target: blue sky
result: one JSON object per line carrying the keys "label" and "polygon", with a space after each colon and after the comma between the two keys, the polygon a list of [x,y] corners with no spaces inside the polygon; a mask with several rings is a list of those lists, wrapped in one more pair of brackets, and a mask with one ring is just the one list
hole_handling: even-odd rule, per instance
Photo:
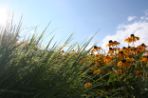
{"label": "blue sky", "polygon": [[49,28],[51,32],[53,30],[56,34],[56,38],[59,39],[63,39],[71,33],[74,33],[74,40],[79,41],[83,40],[93,34],[97,32],[99,32],[98,33],[94,40],[101,40],[108,35],[114,34],[119,24],[126,23],[127,19],[127,17],[132,16],[139,16],[143,15],[144,11],[148,9],[148,0],[0,0],[0,6],[4,5],[7,6],[17,15],[18,13],[23,15],[23,20],[24,26],[29,26],[31,27],[36,25],[40,28],[41,28],[45,27],[48,23],[50,21],[52,22]]}

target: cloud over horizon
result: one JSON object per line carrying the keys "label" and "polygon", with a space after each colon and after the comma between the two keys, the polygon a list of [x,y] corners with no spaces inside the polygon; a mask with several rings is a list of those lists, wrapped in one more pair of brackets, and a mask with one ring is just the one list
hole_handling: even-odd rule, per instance
{"label": "cloud over horizon", "polygon": [[134,20],[138,17],[134,16],[129,16],[128,19],[129,22]]}
{"label": "cloud over horizon", "polygon": [[108,43],[109,40],[115,40],[120,42],[122,44],[119,46],[127,46],[127,45],[124,41],[124,39],[128,37],[129,36],[131,35],[129,34],[134,34],[139,37],[140,37],[140,41],[139,41],[135,44],[138,45],[142,43],[146,43],[144,44],[148,45],[148,11],[145,11],[144,15],[140,17],[134,16],[129,16],[127,19],[127,23],[125,24],[121,24],[118,26],[115,34],[106,36],[102,41],[103,44],[102,45],[103,48],[105,48],[107,43]]}

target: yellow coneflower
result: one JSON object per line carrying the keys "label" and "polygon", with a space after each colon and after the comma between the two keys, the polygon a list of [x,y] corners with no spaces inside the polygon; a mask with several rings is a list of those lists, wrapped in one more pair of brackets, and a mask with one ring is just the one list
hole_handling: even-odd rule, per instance
{"label": "yellow coneflower", "polygon": [[95,70],[93,72],[94,75],[97,75],[101,73],[101,70],[99,69]]}
{"label": "yellow coneflower", "polygon": [[143,56],[141,59],[142,62],[146,62],[147,64],[148,60],[148,56]]}
{"label": "yellow coneflower", "polygon": [[108,44],[106,45],[109,47],[118,46],[120,43],[116,41],[109,40]]}
{"label": "yellow coneflower", "polygon": [[100,50],[101,50],[101,47],[99,47],[95,45],[96,46],[92,46],[94,47],[90,50],[90,53],[94,55],[98,55]]}
{"label": "yellow coneflower", "polygon": [[108,55],[114,55],[115,51],[115,49],[113,48],[109,48],[108,53]]}
{"label": "yellow coneflower", "polygon": [[118,62],[117,66],[119,67],[123,67],[123,62],[121,61],[119,62]]}
{"label": "yellow coneflower", "polygon": [[120,52],[119,50],[118,57],[120,59],[125,57],[125,56],[124,52],[121,50]]}
{"label": "yellow coneflower", "polygon": [[123,56],[126,57],[128,57],[129,53],[130,53],[131,49],[127,47],[124,47],[120,50],[123,52]]}
{"label": "yellow coneflower", "polygon": [[136,47],[132,47],[130,53],[132,55],[136,55],[137,53],[137,48]]}
{"label": "yellow coneflower", "polygon": [[92,88],[92,83],[91,82],[87,82],[84,84],[84,88],[88,89],[91,88]]}
{"label": "yellow coneflower", "polygon": [[147,46],[143,43],[144,44],[142,44],[138,46],[137,47],[136,51],[138,52],[136,53],[140,53],[145,51]]}
{"label": "yellow coneflower", "polygon": [[120,43],[116,41],[113,41],[112,46],[118,46]]}
{"label": "yellow coneflower", "polygon": [[117,63],[118,68],[119,67],[120,68],[129,67],[131,65],[126,61],[128,60],[124,59],[120,61]]}
{"label": "yellow coneflower", "polygon": [[133,38],[129,37],[124,40],[124,41],[128,43],[128,44],[132,43],[132,39]]}
{"label": "yellow coneflower", "polygon": [[90,66],[90,71],[93,71],[98,69],[98,67],[96,66],[92,66],[91,68]]}
{"label": "yellow coneflower", "polygon": [[119,69],[114,71],[116,75],[117,74],[119,75],[123,74],[123,70]]}
{"label": "yellow coneflower", "polygon": [[124,52],[126,56],[134,55],[136,53],[136,49],[137,48],[133,47],[128,46],[128,47],[124,49]]}
{"label": "yellow coneflower", "polygon": [[132,63],[136,60],[133,58],[127,57],[126,60],[128,63]]}
{"label": "yellow coneflower", "polygon": [[126,52],[131,52],[132,48],[133,47],[128,46],[126,49]]}
{"label": "yellow coneflower", "polygon": [[132,40],[132,42],[134,42],[140,39],[140,38],[134,35],[135,34],[130,34],[132,35],[130,36]]}
{"label": "yellow coneflower", "polygon": [[113,41],[111,40],[110,39],[107,45],[108,47],[112,47],[113,45]]}
{"label": "yellow coneflower", "polygon": [[107,55],[107,56],[104,57],[104,62],[107,64],[111,62],[113,58],[112,57]]}
{"label": "yellow coneflower", "polygon": [[92,47],[96,50],[100,50],[102,48],[97,46],[96,46]]}
{"label": "yellow coneflower", "polygon": [[124,41],[128,43],[128,44],[133,43],[139,40],[141,38],[138,37],[133,34],[130,34],[132,35],[124,40]]}
{"label": "yellow coneflower", "polygon": [[143,42],[140,46],[144,47],[145,49],[147,47]]}

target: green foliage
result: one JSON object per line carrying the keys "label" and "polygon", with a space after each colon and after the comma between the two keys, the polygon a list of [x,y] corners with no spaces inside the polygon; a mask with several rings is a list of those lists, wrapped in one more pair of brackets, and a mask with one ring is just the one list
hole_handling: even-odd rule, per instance
{"label": "green foliage", "polygon": [[81,66],[79,63],[79,59],[86,53],[80,51],[76,53],[71,50],[73,49],[69,49],[69,52],[65,53],[61,53],[63,48],[67,44],[69,40],[66,41],[63,46],[59,47],[55,47],[49,48],[52,38],[49,42],[49,43],[45,49],[41,49],[39,48],[40,44],[39,44],[43,36],[43,34],[42,34],[38,37],[33,36],[30,40],[21,42],[18,41],[18,35],[20,31],[20,24],[17,29],[12,27],[11,29],[7,28],[1,30],[0,37],[0,91],[0,97],[3,98],[77,98],[81,97],[82,91],[83,93],[83,88],[81,76]]}
{"label": "green foliage", "polygon": [[[120,74],[113,73],[116,68],[116,66],[106,66],[108,65],[103,66],[99,66],[101,70],[104,70],[108,72],[97,74],[99,75],[93,75],[90,71],[90,66],[86,69],[88,69],[87,74],[84,78],[85,81],[87,82],[87,81],[91,82],[93,86],[91,88],[87,89],[85,89],[85,93],[84,96],[88,98],[123,98],[147,98],[148,96],[148,73],[146,64],[141,63],[137,60],[132,67],[129,68],[124,70],[124,73]],[[143,73],[139,76],[136,76],[134,72],[138,69],[138,70],[142,70]],[[87,61],[88,64],[91,61]],[[92,65],[95,66],[95,64]]]}
{"label": "green foliage", "polygon": [[[0,37],[0,98],[148,98],[148,83],[147,68],[145,63],[145,65],[137,61],[134,66],[127,70],[125,70],[125,73],[121,75],[115,74],[113,72],[114,69],[117,69],[113,66],[109,66],[105,65],[99,69],[106,71],[105,72],[97,75],[93,75],[90,72],[90,67],[97,65],[93,62],[99,61],[98,65],[102,65],[105,63],[102,63],[103,57],[95,59],[93,59],[97,57],[87,54],[89,53],[85,50],[92,38],[87,41],[81,46],[78,45],[78,49],[74,51],[75,47],[69,47],[66,52],[63,52],[63,48],[70,42],[70,36],[62,46],[56,45],[54,44],[52,47],[53,36],[49,41],[45,49],[40,49],[42,39],[47,27],[39,37],[35,37],[34,34],[31,39],[26,41],[20,41],[18,36],[20,32],[21,26],[21,21],[18,26],[14,26],[10,25],[6,26],[6,28],[1,28]],[[140,77],[135,76],[134,71],[136,69],[140,69],[145,73]],[[87,82],[93,83],[91,88],[85,88],[83,84]],[[135,59],[140,59],[141,54],[135,57]]]}

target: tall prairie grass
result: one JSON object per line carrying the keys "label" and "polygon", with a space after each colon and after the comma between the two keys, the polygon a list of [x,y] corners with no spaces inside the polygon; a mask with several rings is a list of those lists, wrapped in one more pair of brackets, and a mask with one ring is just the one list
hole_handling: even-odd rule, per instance
{"label": "tall prairie grass", "polygon": [[17,26],[10,25],[3,28],[1,28],[0,35],[0,98],[77,98],[81,97],[81,95],[83,91],[83,81],[81,77],[83,75],[81,71],[82,67],[79,63],[80,58],[87,54],[84,51],[84,50],[88,43],[86,43],[75,53],[72,48],[69,48],[65,54],[63,51],[63,47],[68,43],[69,39],[64,42],[63,46],[51,46],[50,44],[52,40],[53,39],[49,40],[49,42],[45,48],[46,49],[41,49],[39,48],[41,39],[43,35],[42,34],[38,37],[33,36],[30,40],[23,41],[19,41],[19,36],[21,27],[21,23]]}

